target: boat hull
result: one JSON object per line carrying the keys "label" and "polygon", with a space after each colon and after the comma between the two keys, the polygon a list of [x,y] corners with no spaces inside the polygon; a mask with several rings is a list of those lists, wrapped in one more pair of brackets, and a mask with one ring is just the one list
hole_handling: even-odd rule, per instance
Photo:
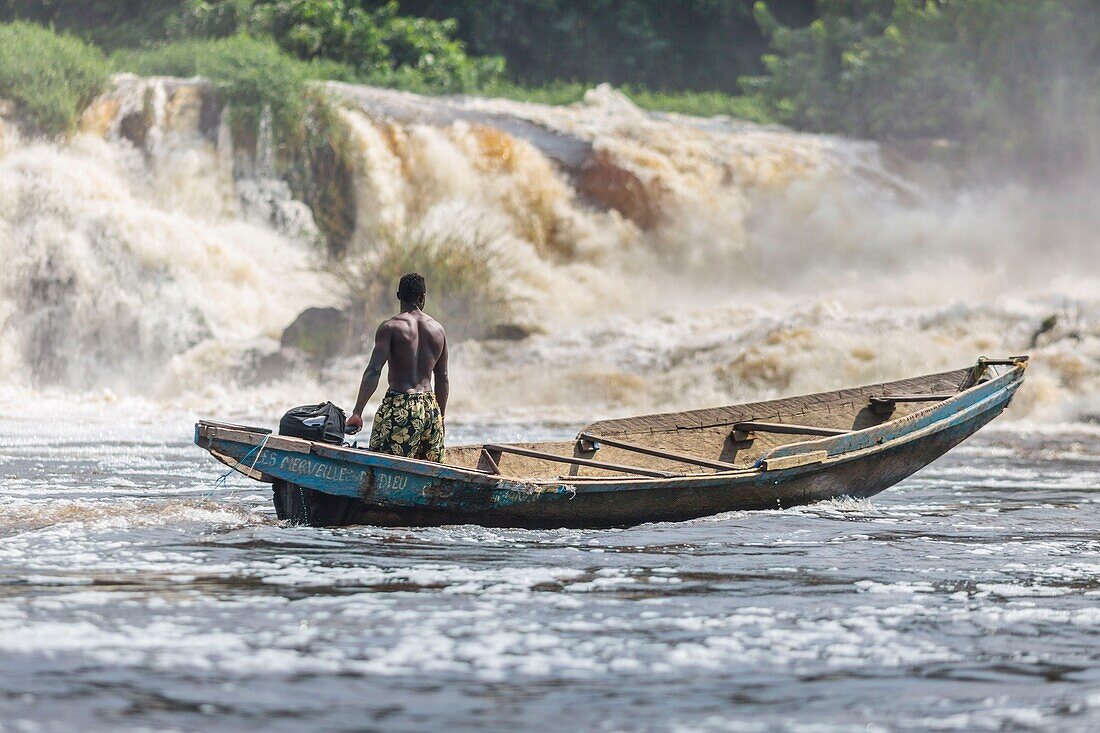
{"label": "boat hull", "polygon": [[[551,528],[596,528],[629,526],[649,522],[682,521],[733,511],[783,508],[842,497],[864,498],[876,495],[919,470],[979,430],[1003,411],[1022,382],[1022,367],[961,393],[954,399],[881,426],[838,437],[790,445],[772,453],[789,461],[774,470],[762,461],[752,469],[656,479],[628,477],[527,482],[442,465],[267,436],[208,428],[197,430],[196,441],[221,460],[252,477],[273,482],[278,516],[296,523],[324,526],[365,524],[387,526],[426,526],[467,523],[498,527]],[[817,456],[816,460],[798,466],[798,456]]]}
{"label": "boat hull", "polygon": [[770,473],[749,477],[727,477],[640,489],[607,486],[600,492],[578,493],[570,498],[509,506],[488,506],[457,511],[455,507],[438,508],[384,507],[284,483],[275,490],[286,492],[284,519],[317,526],[366,525],[391,526],[436,526],[452,524],[475,524],[492,527],[547,528],[604,528],[632,526],[649,522],[679,522],[728,512],[786,508],[844,497],[866,498],[879,494],[936,460],[996,417],[1006,406],[1007,400],[978,413],[960,423],[899,444],[887,445],[870,455],[777,476]]}

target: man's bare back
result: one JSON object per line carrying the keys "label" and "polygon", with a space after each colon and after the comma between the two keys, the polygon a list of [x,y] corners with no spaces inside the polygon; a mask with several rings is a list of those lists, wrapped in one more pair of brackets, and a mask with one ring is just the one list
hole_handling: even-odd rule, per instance
{"label": "man's bare back", "polygon": [[401,392],[418,392],[431,391],[433,373],[446,348],[445,333],[442,325],[417,308],[409,312],[403,312],[382,323],[379,328],[379,335],[389,340],[389,390]]}
{"label": "man's bare back", "polygon": [[[386,435],[378,435],[380,428],[403,435],[411,430],[427,435],[425,445],[436,442],[434,422],[438,416],[439,457],[431,460],[442,460],[442,422],[449,396],[448,357],[445,331],[442,325],[423,312],[425,289],[423,278],[412,273],[403,278],[398,293],[402,309],[400,313],[383,322],[376,331],[374,348],[368,365],[363,375],[355,408],[347,423],[346,432],[356,433],[363,428],[362,414],[367,402],[377,389],[383,367],[388,363],[389,390],[376,418],[376,424],[371,439],[372,450],[377,445],[384,445],[388,452],[421,457],[415,453],[402,452],[408,446],[388,444]],[[409,397],[403,398],[401,416],[413,412],[415,425],[393,425],[388,413],[397,396],[424,395],[424,399]],[[435,449],[421,447],[431,455],[435,455]]]}

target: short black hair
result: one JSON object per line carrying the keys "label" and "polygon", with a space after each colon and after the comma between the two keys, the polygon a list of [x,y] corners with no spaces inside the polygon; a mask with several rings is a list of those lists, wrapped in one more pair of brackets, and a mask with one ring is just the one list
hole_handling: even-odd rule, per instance
{"label": "short black hair", "polygon": [[425,279],[419,273],[409,273],[401,277],[397,294],[400,301],[408,303],[417,303],[426,294],[426,286]]}

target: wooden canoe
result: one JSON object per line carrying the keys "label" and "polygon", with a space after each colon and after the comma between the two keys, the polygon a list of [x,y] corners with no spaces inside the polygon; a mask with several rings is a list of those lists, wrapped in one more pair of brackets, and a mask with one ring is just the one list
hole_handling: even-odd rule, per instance
{"label": "wooden canoe", "polygon": [[680,521],[729,511],[780,508],[845,496],[859,498],[875,495],[932,462],[1001,413],[1023,381],[1027,356],[980,360],[971,367],[899,381],[757,403],[602,421],[586,426],[572,441],[476,445],[449,448],[445,465],[271,434],[270,430],[208,421],[196,424],[195,442],[222,462],[245,475],[274,485],[278,514],[294,522],[322,526],[360,524],[411,526],[470,523],[506,527],[609,527],[661,521]]}

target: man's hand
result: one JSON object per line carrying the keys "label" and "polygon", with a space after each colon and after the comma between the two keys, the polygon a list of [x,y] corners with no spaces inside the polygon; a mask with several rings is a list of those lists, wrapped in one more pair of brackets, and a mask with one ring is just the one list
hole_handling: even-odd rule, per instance
{"label": "man's hand", "polygon": [[356,434],[365,426],[361,415],[357,414],[353,414],[346,420],[345,431],[346,434]]}

